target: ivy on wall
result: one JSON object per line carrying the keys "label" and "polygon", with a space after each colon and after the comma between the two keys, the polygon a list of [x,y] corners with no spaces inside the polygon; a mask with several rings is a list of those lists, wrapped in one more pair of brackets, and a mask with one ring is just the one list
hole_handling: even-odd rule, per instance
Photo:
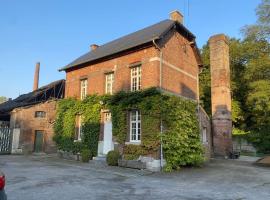
{"label": "ivy on wall", "polygon": [[[82,101],[74,99],[64,99],[59,102],[57,108],[57,113],[56,120],[54,126],[54,133],[55,131],[54,140],[60,150],[69,151],[75,153],[82,152],[80,151],[84,148],[90,149],[92,154],[95,155],[97,154],[98,142],[100,127],[100,111],[102,107],[101,102],[105,97],[98,96],[96,95],[89,96]],[[80,114],[82,121],[82,131],[83,133],[81,141],[75,141],[76,118]]]}
{"label": "ivy on wall", "polygon": [[124,145],[123,152],[124,159],[136,159],[141,155],[145,155],[159,158],[160,151],[161,131],[161,120],[162,122],[164,131],[162,135],[164,155],[167,163],[165,170],[170,171],[174,169],[177,169],[181,166],[194,165],[198,165],[202,163],[204,159],[204,153],[200,138],[198,118],[196,114],[196,102],[175,96],[162,94],[158,89],[151,88],[146,90],[135,92],[121,92],[112,96],[108,102],[108,106],[112,112],[113,134],[117,139],[120,144],[125,144],[128,132],[127,127],[127,111],[134,109],[137,109],[141,111],[142,123],[142,128],[141,145]]}
{"label": "ivy on wall", "polygon": [[[65,99],[59,102],[57,110],[57,116],[55,124],[55,140],[59,149],[76,152],[80,152],[82,148],[89,148],[96,156],[98,147],[98,141],[100,130],[100,116],[101,109],[108,109],[112,112],[113,135],[114,139],[123,147],[123,157],[126,159],[136,159],[141,155],[146,155],[159,159],[160,155],[160,142],[162,138],[163,144],[164,156],[166,160],[166,171],[177,169],[181,166],[192,165],[197,165],[203,161],[203,149],[200,140],[199,127],[196,112],[196,103],[193,101],[174,96],[163,94],[155,88],[150,89],[134,92],[124,92],[122,91],[111,96],[100,96],[94,95],[88,96],[85,100],[81,101],[73,99]],[[141,145],[125,145],[129,134],[128,126],[129,122],[128,110],[138,109],[141,113],[142,128]],[[82,115],[83,123],[83,134],[81,143],[74,143],[75,127],[75,119],[78,114]],[[161,139],[161,120],[164,128],[164,131]]]}

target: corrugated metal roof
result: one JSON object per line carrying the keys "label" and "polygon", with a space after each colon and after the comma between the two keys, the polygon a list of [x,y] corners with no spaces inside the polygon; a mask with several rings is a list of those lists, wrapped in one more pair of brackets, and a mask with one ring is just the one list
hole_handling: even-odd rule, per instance
{"label": "corrugated metal roof", "polygon": [[145,44],[152,41],[154,39],[158,39],[168,32],[172,27],[176,25],[181,31],[185,33],[188,38],[195,38],[195,36],[190,32],[181,24],[175,21],[167,19],[158,23],[135,32],[120,38],[112,41],[101,46],[96,49],[89,52],[80,57],[64,67],[59,70],[63,71],[79,65],[82,64],[93,61],[110,56],[141,45]]}

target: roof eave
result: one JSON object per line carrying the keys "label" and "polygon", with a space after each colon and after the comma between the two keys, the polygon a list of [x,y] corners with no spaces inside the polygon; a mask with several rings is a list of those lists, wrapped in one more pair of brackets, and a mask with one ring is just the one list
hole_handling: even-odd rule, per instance
{"label": "roof eave", "polygon": [[[112,58],[117,57],[117,55],[134,50],[139,50],[143,48],[146,48],[153,45],[152,41],[154,40],[149,40],[151,41],[146,41],[145,43],[138,45],[134,47],[129,48],[122,51],[117,52],[113,54],[109,55],[93,60],[92,60],[85,62],[74,65],[68,65],[64,67],[59,69],[58,71],[60,72],[65,71],[66,73],[66,71],[74,69],[76,67],[78,67],[85,64],[95,62],[101,62],[103,60],[107,60]],[[155,41],[157,39],[161,39],[158,37],[154,37]]]}

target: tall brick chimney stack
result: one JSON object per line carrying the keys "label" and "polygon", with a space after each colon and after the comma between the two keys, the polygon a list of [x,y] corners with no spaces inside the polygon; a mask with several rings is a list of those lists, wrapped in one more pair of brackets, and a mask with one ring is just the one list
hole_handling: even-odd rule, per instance
{"label": "tall brick chimney stack", "polygon": [[36,65],[34,77],[33,91],[37,90],[39,86],[39,76],[40,66],[40,62],[37,62]]}
{"label": "tall brick chimney stack", "polygon": [[90,44],[90,50],[92,51],[98,48],[100,46],[96,44],[92,44],[91,46]]}
{"label": "tall brick chimney stack", "polygon": [[170,19],[178,22],[182,24],[183,24],[183,16],[179,11],[175,10],[176,11],[172,11],[170,14]]}
{"label": "tall brick chimney stack", "polygon": [[232,150],[232,130],[231,107],[231,101],[230,78],[229,50],[227,37],[223,34],[215,35],[209,38],[210,55],[211,77],[211,91],[212,113],[212,126],[213,134],[214,154],[217,156],[227,157]]}

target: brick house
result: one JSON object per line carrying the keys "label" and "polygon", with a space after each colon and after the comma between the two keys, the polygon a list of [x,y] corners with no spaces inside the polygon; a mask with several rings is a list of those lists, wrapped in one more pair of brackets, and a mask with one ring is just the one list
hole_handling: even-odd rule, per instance
{"label": "brick house", "polygon": [[[59,71],[65,71],[66,75],[65,98],[74,97],[78,99],[84,99],[87,94],[112,94],[122,90],[127,91],[134,91],[154,87],[159,88],[161,91],[191,99],[195,101],[199,101],[199,82],[198,78],[199,70],[202,64],[199,51],[196,45],[195,37],[183,24],[183,16],[177,11],[170,13],[170,18],[153,25],[100,46],[93,44],[89,52],[80,57],[64,67]],[[102,125],[98,150],[100,155],[105,154],[114,148],[112,137],[112,126],[110,116],[110,112],[106,111],[101,113]],[[140,126],[141,120],[139,111],[132,111],[130,114],[130,126],[135,127],[128,131],[128,144],[139,144],[141,131]],[[209,155],[211,154],[211,146],[210,127],[209,120],[204,112],[201,112],[202,137],[207,147]],[[80,129],[80,119],[76,124]]]}
{"label": "brick house", "polygon": [[[14,100],[10,100],[0,105],[0,121],[2,121],[9,125],[12,137],[11,153],[22,153],[27,154],[35,152],[38,153],[44,152],[45,153],[55,153],[57,149],[55,144],[53,140],[54,131],[53,130],[53,124],[55,119],[56,111],[57,100],[64,97],[64,93],[65,81],[61,80],[53,82],[45,86],[38,88],[38,73],[36,73],[35,79],[34,90],[29,93],[21,95]],[[39,64],[38,62],[37,68],[39,68]]]}

